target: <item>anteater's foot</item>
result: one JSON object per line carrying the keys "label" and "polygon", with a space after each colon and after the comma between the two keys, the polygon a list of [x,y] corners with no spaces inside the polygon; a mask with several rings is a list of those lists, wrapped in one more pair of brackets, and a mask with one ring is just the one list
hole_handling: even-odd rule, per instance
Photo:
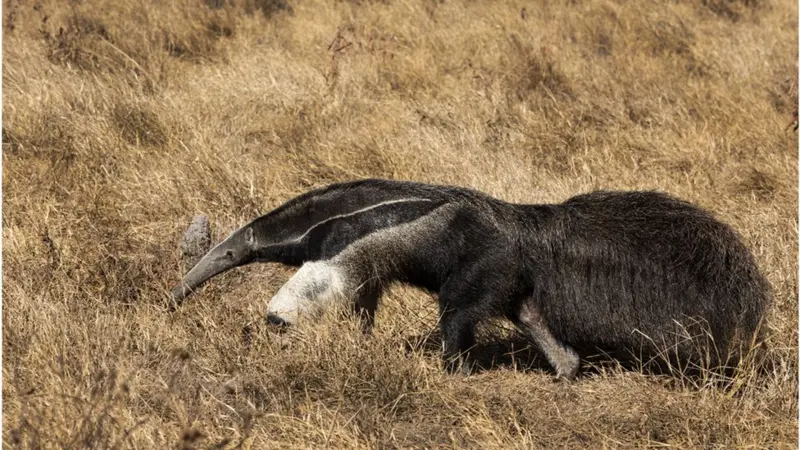
{"label": "anteater's foot", "polygon": [[289,323],[277,315],[268,313],[266,319],[268,326],[275,331],[279,332],[283,332],[289,327]]}
{"label": "anteater's foot", "polygon": [[536,344],[546,357],[551,366],[555,369],[559,379],[572,379],[576,376],[580,366],[580,359],[576,352],[568,345],[556,339],[547,327],[537,309],[529,304],[523,304],[517,321],[517,325],[525,334],[529,340]]}
{"label": "anteater's foot", "polygon": [[477,370],[477,364],[470,358],[461,356],[463,357],[458,357],[448,358],[444,360],[444,367],[446,372],[451,375],[457,375],[468,376],[474,374]]}
{"label": "anteater's foot", "polygon": [[550,354],[551,363],[555,367],[558,379],[565,380],[572,380],[576,377],[580,367],[580,360],[577,354],[570,347],[563,347],[563,352],[559,352],[555,355]]}

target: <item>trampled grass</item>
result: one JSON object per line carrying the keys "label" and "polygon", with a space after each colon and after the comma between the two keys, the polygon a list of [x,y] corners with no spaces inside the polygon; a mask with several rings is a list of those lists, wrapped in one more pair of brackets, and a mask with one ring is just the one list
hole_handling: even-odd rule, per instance
{"label": "trampled grass", "polygon": [[[3,447],[184,448],[345,447],[535,448],[672,447],[797,448],[797,134],[792,125],[797,113],[797,4],[787,0],[736,0],[515,2],[406,0],[341,1],[228,0],[29,2],[9,0],[3,6]],[[262,321],[267,301],[292,272],[279,266],[253,265],[219,277],[173,312],[166,307],[169,289],[184,273],[177,244],[194,214],[210,216],[215,239],[311,187],[361,177],[384,177],[471,186],[512,202],[556,202],[592,189],[660,189],[704,206],[740,232],[774,289],[775,301],[768,318],[773,372],[760,376],[745,371],[730,390],[695,380],[645,374],[606,366],[587,370],[576,382],[556,382],[547,369],[525,369],[532,356],[502,324],[486,328],[485,351],[497,361],[493,368],[470,377],[447,376],[440,368],[435,301],[423,292],[397,286],[384,298],[373,336],[363,336],[353,321],[331,319],[278,336]]]}

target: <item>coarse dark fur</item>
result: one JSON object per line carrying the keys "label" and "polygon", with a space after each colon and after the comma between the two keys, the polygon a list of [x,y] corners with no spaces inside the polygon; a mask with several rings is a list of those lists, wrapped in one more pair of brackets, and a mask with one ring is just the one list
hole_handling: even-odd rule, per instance
{"label": "coarse dark fur", "polygon": [[406,282],[438,294],[444,352],[451,370],[475,343],[475,324],[496,315],[510,319],[539,347],[560,375],[573,377],[579,365],[576,350],[601,349],[645,359],[656,357],[698,362],[711,367],[725,364],[741,355],[740,349],[756,338],[770,300],[769,289],[751,254],[732,229],[696,206],[657,192],[594,192],[575,196],[560,204],[525,205],[508,203],[469,189],[400,181],[364,180],[333,185],[301,195],[238,230],[211,251],[172,293],[177,300],[219,272],[254,261],[283,263],[298,266],[310,261],[332,260],[347,250],[347,270],[368,286],[363,303],[371,315],[384,284],[394,281]]}

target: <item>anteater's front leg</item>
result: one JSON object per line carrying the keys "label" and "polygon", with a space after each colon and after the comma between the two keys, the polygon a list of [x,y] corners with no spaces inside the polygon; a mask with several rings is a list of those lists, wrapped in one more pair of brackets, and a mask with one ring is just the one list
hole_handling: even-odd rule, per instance
{"label": "anteater's front leg", "polygon": [[303,316],[318,313],[339,301],[352,302],[353,310],[360,316],[365,332],[370,330],[374,322],[374,316],[381,293],[381,285],[371,280],[363,281],[346,266],[335,260],[325,261],[307,262],[284,284],[270,301],[268,307],[267,320],[272,324],[290,325],[295,323]]}
{"label": "anteater's front leg", "polygon": [[381,287],[376,283],[366,282],[358,287],[352,297],[354,312],[361,322],[362,329],[365,334],[370,334],[374,324],[375,314],[382,291]]}
{"label": "anteater's front leg", "polygon": [[479,321],[491,314],[489,311],[494,303],[494,294],[476,287],[474,279],[463,278],[459,280],[452,280],[444,286],[439,295],[440,319],[440,326],[442,337],[444,364],[447,371],[453,373],[460,371],[466,374],[471,373],[474,368],[474,363],[469,353],[476,343],[475,334],[475,328]]}
{"label": "anteater's front leg", "polygon": [[469,374],[474,368],[475,362],[468,353],[476,345],[475,328],[480,321],[503,314],[505,304],[513,292],[508,289],[514,287],[515,273],[505,269],[507,265],[503,264],[509,256],[501,253],[472,255],[472,261],[453,268],[453,273],[439,291],[440,321],[446,370],[451,373],[458,370]]}
{"label": "anteater's front leg", "polygon": [[473,319],[472,315],[469,311],[461,310],[454,311],[444,311],[441,317],[440,325],[443,344],[443,353],[445,369],[450,373],[455,373],[459,371],[465,374],[471,373],[473,369],[473,362],[470,357],[469,352],[475,344],[475,328],[477,321]]}

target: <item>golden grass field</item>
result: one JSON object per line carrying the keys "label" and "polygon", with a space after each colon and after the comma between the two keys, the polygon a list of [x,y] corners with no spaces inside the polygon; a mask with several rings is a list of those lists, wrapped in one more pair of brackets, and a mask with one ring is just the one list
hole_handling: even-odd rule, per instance
{"label": "golden grass field", "polygon": [[[798,442],[797,133],[793,128],[797,103],[798,7],[794,0],[556,1],[523,2],[404,0],[368,1],[235,0],[118,1],[3,1],[3,388],[3,448],[434,448],[796,448]],[[485,327],[484,350],[496,363],[469,377],[446,375],[441,367],[435,299],[420,291],[397,285],[384,297],[373,336],[363,336],[354,320],[328,319],[277,335],[263,321],[267,301],[293,271],[274,265],[252,265],[216,278],[173,312],[167,306],[169,290],[184,273],[178,244],[193,215],[209,215],[215,240],[309,188],[362,177],[381,177],[463,185],[515,202],[556,202],[593,189],[659,189],[704,206],[739,231],[772,285],[775,299],[769,314],[770,373],[741,372],[727,390],[705,380],[647,374],[607,364],[585,370],[575,382],[557,382],[503,322]]]}

